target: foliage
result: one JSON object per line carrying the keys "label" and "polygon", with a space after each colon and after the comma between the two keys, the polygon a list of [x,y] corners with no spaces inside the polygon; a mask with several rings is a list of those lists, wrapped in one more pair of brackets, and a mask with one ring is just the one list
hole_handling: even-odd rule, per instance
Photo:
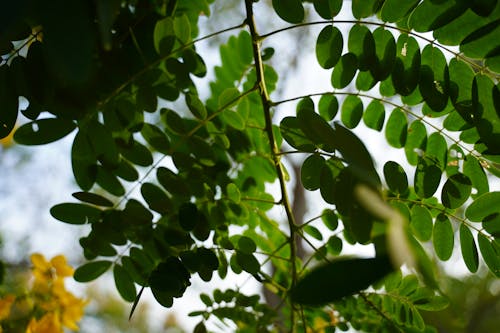
{"label": "foliage", "polygon": [[79,298],[74,295],[65,288],[64,280],[73,275],[73,268],[68,265],[64,256],[58,255],[48,261],[40,254],[36,253],[31,255],[32,269],[32,279],[31,286],[27,292],[17,295],[8,293],[0,298],[0,331],[5,332],[50,333],[63,333],[65,328],[74,331],[78,330],[77,322],[81,319],[87,301]]}
{"label": "foliage", "polygon": [[[494,276],[500,277],[499,234],[500,227],[499,192],[489,192],[490,180],[500,175],[500,94],[499,85],[500,59],[498,39],[500,4],[496,1],[412,1],[390,0],[352,1],[352,19],[338,21],[335,17],[346,3],[340,0],[271,1],[277,16],[293,25],[260,35],[252,8],[264,4],[246,0],[242,23],[199,38],[199,15],[210,16],[210,1],[167,0],[91,1],[75,0],[70,10],[62,1],[9,4],[2,22],[0,81],[0,137],[6,137],[15,127],[21,95],[30,103],[21,113],[32,121],[17,128],[13,139],[24,145],[47,144],[75,132],[71,153],[73,172],[80,191],[72,194],[79,202],[62,203],[51,208],[53,218],[75,225],[90,224],[91,232],[79,241],[89,262],[76,269],[74,279],[85,283],[112,269],[117,290],[125,300],[137,304],[144,288],[150,288],[159,303],[169,308],[191,284],[193,273],[208,283],[215,273],[225,279],[229,269],[237,274],[247,273],[283,299],[279,309],[272,309],[256,296],[249,296],[232,289],[199,295],[208,309],[192,313],[203,317],[195,332],[205,332],[204,323],[214,317],[234,323],[239,331],[332,331],[353,328],[370,332],[434,332],[423,320],[420,311],[437,311],[447,305],[425,248],[431,245],[438,260],[447,261],[456,249],[456,233],[465,265],[473,273],[479,269],[481,257]],[[325,92],[277,100],[278,77],[273,65],[280,56],[262,45],[271,37],[314,25],[324,26],[316,39],[315,53],[319,66],[331,72],[331,89]],[[290,176],[282,160],[297,152],[305,156],[299,177],[307,191],[319,191],[327,210],[303,225],[294,217],[286,183]],[[231,31],[235,33],[220,48],[221,65],[215,67],[208,98],[200,98],[198,78],[204,78],[209,70],[197,48],[199,42]],[[402,161],[385,161],[381,173],[363,141],[352,131],[362,125],[380,133],[391,147],[402,150]],[[344,243],[375,245],[376,258],[337,258]],[[276,205],[285,212],[288,231],[267,213]],[[296,100],[296,113],[279,120],[272,118],[276,107],[290,109]],[[302,259],[297,250],[301,241],[311,246],[312,256]],[[289,317],[282,323],[277,322],[275,310]],[[321,21],[308,20],[312,9],[321,17]],[[278,184],[279,194],[268,193],[272,182]],[[403,277],[399,267],[404,264],[412,272]],[[318,269],[309,269],[314,262],[322,263]],[[324,241],[318,248],[311,240]],[[274,273],[266,274],[269,262]]]}

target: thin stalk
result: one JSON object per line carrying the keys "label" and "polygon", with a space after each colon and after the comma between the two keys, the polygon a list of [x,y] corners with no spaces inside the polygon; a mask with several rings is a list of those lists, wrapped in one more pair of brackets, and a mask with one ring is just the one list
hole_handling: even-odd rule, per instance
{"label": "thin stalk", "polygon": [[[273,132],[272,125],[273,125],[271,111],[272,104],[266,88],[264,73],[264,68],[260,50],[261,38],[258,34],[253,12],[253,0],[245,0],[246,14],[246,23],[249,27],[252,38],[253,53],[258,87],[265,118],[266,127],[265,129],[268,137],[273,161],[279,181],[281,194],[282,195],[281,202],[283,204],[289,224],[290,234],[288,239],[290,247],[291,281],[291,289],[295,286],[297,281],[296,250],[295,236],[297,228],[290,201],[288,197],[284,170],[280,160],[280,152]],[[296,332],[295,313],[295,308],[291,303],[290,320],[290,332]]]}

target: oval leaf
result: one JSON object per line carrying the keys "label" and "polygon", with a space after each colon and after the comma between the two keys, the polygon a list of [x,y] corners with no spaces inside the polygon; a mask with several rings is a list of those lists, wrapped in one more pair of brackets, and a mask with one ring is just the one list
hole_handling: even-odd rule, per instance
{"label": "oval leaf", "polygon": [[132,279],[126,270],[119,264],[115,264],[113,271],[115,285],[119,293],[124,300],[128,302],[133,302],[136,297],[136,290],[135,285]]}
{"label": "oval leaf", "polygon": [[401,109],[397,108],[392,111],[387,122],[385,132],[385,136],[388,143],[392,146],[396,148],[401,148],[405,145],[407,137],[408,127],[408,123],[407,118],[404,112]]}
{"label": "oval leaf", "polygon": [[324,166],[325,162],[324,158],[317,154],[313,154],[308,157],[304,162],[301,168],[301,182],[305,189],[312,191],[319,189],[320,185],[320,181],[321,171]]}
{"label": "oval leaf", "polygon": [[494,214],[500,213],[500,194],[499,190],[498,191],[486,193],[480,196],[469,205],[465,211],[465,215],[470,221],[475,222],[482,222],[486,218]]}
{"label": "oval leaf", "polygon": [[336,65],[340,58],[342,53],[343,47],[343,40],[342,35],[339,29],[330,25],[325,27],[324,27],[318,36],[316,44],[316,55],[318,62],[320,66],[326,69],[332,68]]}
{"label": "oval leaf", "polygon": [[33,121],[22,126],[17,129],[14,135],[15,142],[25,145],[40,145],[50,143],[58,140],[69,134],[76,128],[76,124],[70,120],[58,118],[47,118]]}
{"label": "oval leaf", "polygon": [[95,207],[83,204],[75,203],[64,203],[53,206],[50,210],[50,212],[53,217],[63,222],[73,224],[82,224],[95,222],[99,220],[101,214],[101,210]]}
{"label": "oval leaf", "polygon": [[432,216],[430,212],[426,207],[418,205],[414,205],[411,209],[411,221],[410,226],[414,235],[415,235],[417,239],[424,242],[430,240],[432,236],[433,224],[432,220]]}
{"label": "oval leaf", "polygon": [[88,282],[94,280],[106,272],[110,267],[112,263],[111,261],[106,261],[102,260],[100,261],[96,261],[87,263],[77,268],[74,273],[74,279],[79,282]]}
{"label": "oval leaf", "polygon": [[461,250],[462,256],[467,267],[470,272],[474,273],[478,271],[479,261],[478,252],[474,238],[471,231],[465,224],[461,224],[460,229],[460,240]]}
{"label": "oval leaf", "polygon": [[450,221],[446,215],[440,214],[436,219],[433,230],[433,242],[434,248],[439,259],[445,261],[449,259],[453,251],[454,241],[454,235],[452,226]]}
{"label": "oval leaf", "polygon": [[272,4],[274,9],[279,16],[284,20],[290,23],[299,23],[303,21],[305,14],[303,6],[301,0],[290,0],[286,1],[280,0],[272,0]]}
{"label": "oval leaf", "polygon": [[441,200],[444,206],[448,208],[454,209],[460,207],[469,197],[471,193],[472,184],[469,178],[461,173],[457,173],[448,178],[443,187],[441,195]]}

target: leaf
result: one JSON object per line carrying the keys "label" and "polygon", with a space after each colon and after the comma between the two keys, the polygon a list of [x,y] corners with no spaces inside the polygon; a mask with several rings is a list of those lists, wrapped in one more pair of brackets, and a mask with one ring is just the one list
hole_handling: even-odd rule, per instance
{"label": "leaf", "polygon": [[433,111],[438,112],[444,110],[448,103],[448,93],[449,79],[447,63],[443,53],[438,48],[428,45],[422,50],[421,61],[420,74],[419,89],[422,96],[427,104]]}
{"label": "leaf", "polygon": [[77,268],[74,273],[74,279],[78,282],[88,282],[96,279],[107,271],[111,266],[112,262],[110,261],[101,260],[99,261],[89,262]]}
{"label": "leaf", "polygon": [[342,251],[343,246],[343,242],[341,238],[335,235],[329,238],[327,242],[327,249],[330,254],[335,256],[340,254]]}
{"label": "leaf", "polygon": [[419,0],[410,0],[402,2],[398,0],[386,0],[383,4],[381,10],[381,19],[385,22],[396,22],[405,17],[419,2]]}
{"label": "leaf", "polygon": [[405,172],[403,168],[397,163],[393,161],[389,161],[385,163],[383,170],[385,178],[390,190],[395,193],[399,195],[404,194],[408,192],[408,180]]}
{"label": "leaf", "polygon": [[92,187],[96,179],[97,172],[96,159],[95,159],[91,144],[85,131],[79,130],[74,139],[71,151],[71,158],[73,173],[76,181],[80,188],[87,191]]}
{"label": "leaf", "polygon": [[396,43],[392,34],[389,30],[384,29],[383,27],[378,27],[373,33],[373,37],[375,42],[376,54],[377,59],[375,64],[370,69],[371,74],[372,74],[376,81],[382,81],[388,78],[391,73],[393,69],[396,58]]}
{"label": "leaf", "polygon": [[[17,93],[14,86],[9,82],[9,76],[13,71],[12,67],[10,67],[5,64],[0,67],[0,100],[2,104],[0,115],[0,139],[5,138],[14,129],[16,122],[18,113],[19,105]],[[8,73],[10,69],[11,73]]]}
{"label": "leaf", "polygon": [[40,145],[50,143],[58,140],[64,137],[70,133],[76,128],[76,124],[70,120],[59,118],[46,118],[44,119],[39,119],[23,125],[17,129],[14,135],[14,139],[17,143],[25,145]]}
{"label": "leaf", "polygon": [[245,236],[241,236],[240,238],[239,236],[236,246],[236,248],[243,253],[247,254],[251,254],[255,252],[257,248],[255,242],[250,238]]}
{"label": "leaf", "polygon": [[441,196],[441,200],[444,206],[448,208],[454,209],[462,206],[469,197],[471,193],[472,184],[469,178],[461,173],[457,173],[448,178],[444,185],[442,189]]}
{"label": "leaf", "polygon": [[354,54],[357,58],[357,65],[360,71],[366,71],[370,69],[375,67],[377,58],[375,52],[375,42],[372,34],[370,30],[364,25],[357,24],[352,26],[349,32],[348,43],[348,49],[350,53]]}
{"label": "leaf", "polygon": [[356,55],[352,53],[347,53],[341,56],[340,62],[334,67],[331,78],[331,82],[333,87],[338,89],[345,88],[353,79],[357,71],[358,67],[358,63]]}
{"label": "leaf", "polygon": [[240,203],[241,199],[241,194],[237,186],[233,183],[229,183],[226,187],[226,192],[227,194],[229,199],[235,203]]}
{"label": "leaf", "polygon": [[384,123],[385,117],[385,109],[381,102],[377,100],[372,100],[367,107],[363,115],[363,121],[366,126],[377,131],[381,131]]}
{"label": "leaf", "polygon": [[475,222],[481,222],[488,217],[494,214],[500,213],[500,192],[498,191],[491,192],[485,193],[478,197],[467,207],[465,211],[465,215],[470,221]]}
{"label": "leaf", "polygon": [[416,168],[414,179],[414,185],[416,194],[421,198],[428,198],[432,196],[436,191],[440,183],[442,171],[431,160],[424,158],[420,158]]}
{"label": "leaf", "polygon": [[310,152],[315,152],[315,146],[313,142],[308,138],[305,135],[300,128],[296,117],[286,117],[281,120],[280,125],[280,131],[282,135],[286,142],[296,149],[301,151]]}
{"label": "leaf", "polygon": [[236,254],[236,260],[238,265],[245,271],[251,274],[257,274],[260,270],[260,264],[253,254],[245,254],[247,253],[237,251]]}
{"label": "leaf", "polygon": [[326,121],[330,121],[334,119],[338,111],[339,104],[337,99],[334,95],[330,94],[325,94],[327,95],[322,95],[319,101],[318,105],[318,109],[319,113]]}
{"label": "leaf", "polygon": [[185,98],[186,104],[193,115],[197,118],[202,120],[206,118],[207,116],[207,111],[204,104],[203,103],[196,94],[187,92],[185,95]]}
{"label": "leaf", "polygon": [[177,16],[174,19],[173,26],[175,34],[178,39],[182,44],[186,44],[190,41],[191,37],[191,28],[189,19],[186,14],[181,14],[183,15]]}
{"label": "leaf", "polygon": [[113,206],[113,202],[106,198],[100,195],[94,193],[88,192],[76,192],[72,194],[72,196],[81,201],[93,204],[99,206],[107,207],[111,207]]}
{"label": "leaf", "polygon": [[380,1],[376,0],[352,0],[352,8],[353,16],[357,19],[368,17],[374,14],[378,9]]}
{"label": "leaf", "polygon": [[174,45],[175,41],[174,22],[171,17],[166,17],[156,22],[154,30],[154,46],[159,55],[166,55],[170,53]]}
{"label": "leaf", "polygon": [[103,124],[97,121],[93,121],[86,127],[87,137],[90,142],[95,157],[105,166],[115,167],[118,165],[120,158],[117,146],[110,130]]}
{"label": "leaf", "polygon": [[230,126],[237,130],[244,130],[246,125],[244,120],[239,113],[227,109],[222,112],[222,116],[225,122]]}
{"label": "leaf", "polygon": [[330,25],[328,25],[322,29],[318,36],[316,44],[316,55],[318,62],[320,66],[326,69],[332,68],[336,65],[340,58],[342,53],[343,47],[343,40],[342,35],[339,29]]}
{"label": "leaf", "polygon": [[240,93],[238,89],[233,87],[225,89],[219,96],[218,99],[218,109],[228,108],[235,104],[236,103],[238,103],[240,97]]}
{"label": "leaf", "polygon": [[400,148],[404,147],[407,138],[408,126],[407,118],[405,113],[400,109],[396,107],[391,113],[387,122],[385,132],[385,136],[388,143],[392,146],[396,148]]}
{"label": "leaf", "polygon": [[388,257],[380,257],[364,259],[345,259],[334,261],[323,266],[314,269],[298,282],[294,289],[292,289],[292,300],[296,303],[316,306],[337,301],[365,289],[382,278],[393,270]]}
{"label": "leaf", "polygon": [[483,194],[489,192],[489,185],[487,176],[479,162],[476,157],[475,157],[468,153],[465,158],[463,165],[463,172],[471,181],[473,187],[477,190],[476,197]]}
{"label": "leaf", "polygon": [[332,231],[336,230],[339,224],[338,221],[338,217],[336,213],[333,210],[329,209],[325,209],[322,213],[321,218],[324,224],[328,229]]}
{"label": "leaf", "polygon": [[424,32],[434,30],[449,23],[455,18],[461,15],[468,7],[466,3],[459,1],[425,1],[420,3],[410,16],[408,24],[413,29],[418,32]]}
{"label": "leaf", "polygon": [[303,21],[305,14],[303,6],[301,0],[290,0],[286,1],[278,0],[272,0],[272,4],[275,11],[279,16],[281,18],[286,21],[290,23],[299,23]]}
{"label": "leaf", "polygon": [[301,181],[304,188],[310,191],[316,190],[320,188],[320,181],[321,171],[325,164],[325,159],[321,156],[317,154],[313,154],[306,159],[302,165],[301,170]]}
{"label": "leaf", "polygon": [[95,207],[89,205],[77,203],[63,203],[53,206],[50,210],[50,212],[53,217],[63,222],[71,224],[80,224],[91,223],[95,222],[99,220],[101,215],[101,210]]}
{"label": "leaf", "polygon": [[356,127],[359,123],[363,115],[363,105],[361,100],[358,96],[352,95],[347,96],[342,105],[341,116],[341,121],[347,128],[352,129]]}
{"label": "leaf", "polygon": [[319,229],[309,224],[303,227],[303,231],[307,234],[319,241],[323,240],[323,236]]}
{"label": "leaf", "polygon": [[460,51],[472,58],[484,59],[487,55],[492,54],[497,50],[498,41],[496,39],[500,32],[499,20],[497,19],[492,22],[481,27],[470,34],[461,42],[460,47]]}
{"label": "leaf", "polygon": [[467,267],[469,271],[473,273],[477,272],[479,265],[479,260],[478,253],[475,241],[471,231],[465,224],[461,224],[460,229],[460,243],[462,256]]}
{"label": "leaf", "polygon": [[129,161],[137,165],[147,167],[154,163],[153,157],[151,151],[146,147],[137,141],[134,140],[131,144],[124,145],[120,145],[119,148],[120,153]]}
{"label": "leaf", "polygon": [[119,293],[124,300],[128,302],[133,302],[136,298],[136,290],[135,285],[132,279],[126,270],[119,264],[115,264],[113,270],[115,285]]}
{"label": "leaf", "polygon": [[428,209],[424,206],[415,204],[411,209],[411,221],[410,225],[412,232],[416,237],[419,241],[425,242],[431,239],[433,227],[432,216]]}
{"label": "leaf", "polygon": [[145,122],[141,130],[141,134],[148,144],[152,147],[159,152],[167,155],[170,151],[170,141],[166,135],[161,129],[154,125]]}
{"label": "leaf", "polygon": [[297,117],[298,125],[307,138],[317,144],[323,149],[329,152],[334,152],[335,132],[331,126],[318,114],[314,110],[314,104],[310,98],[305,98],[301,100],[297,106]]}
{"label": "leaf", "polygon": [[327,19],[331,19],[337,15],[340,12],[343,2],[342,0],[314,0],[313,3],[316,11],[322,18]]}
{"label": "leaf", "polygon": [[427,141],[427,132],[425,126],[421,121],[415,120],[409,125],[408,131],[407,138],[405,146],[405,152],[408,162],[412,165],[417,165],[420,156],[419,152],[425,149]]}
{"label": "leaf", "polygon": [[194,229],[198,222],[199,218],[199,214],[197,206],[193,203],[183,203],[179,208],[179,214],[178,212],[180,226],[186,231],[190,231]]}
{"label": "leaf", "polygon": [[439,259],[445,261],[449,259],[453,251],[454,241],[454,234],[452,226],[447,216],[443,214],[439,214],[435,222],[433,230],[433,245],[437,255]]}
{"label": "leaf", "polygon": [[420,76],[419,75],[420,71],[421,57],[419,46],[416,40],[412,37],[402,33],[398,38],[397,43],[396,62],[395,60],[393,71],[391,76],[393,85],[396,92],[401,95],[406,96],[410,95],[418,85]]}
{"label": "leaf", "polygon": [[478,241],[479,249],[484,260],[484,261],[490,270],[496,277],[500,277],[500,255],[499,251],[494,247],[495,243],[490,241],[487,237],[480,233],[478,235]]}

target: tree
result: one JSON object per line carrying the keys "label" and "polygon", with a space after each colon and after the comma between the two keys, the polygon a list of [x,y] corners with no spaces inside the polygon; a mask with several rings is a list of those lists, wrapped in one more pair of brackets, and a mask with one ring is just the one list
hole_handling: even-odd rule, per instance
{"label": "tree", "polygon": [[[369,332],[435,332],[423,319],[420,311],[436,311],[447,307],[447,298],[436,278],[430,252],[443,262],[453,254],[456,235],[465,265],[474,274],[482,259],[492,274],[499,278],[500,192],[489,190],[490,182],[499,175],[500,151],[499,31],[500,5],[495,1],[408,1],[388,0],[352,1],[352,18],[337,20],[336,15],[349,3],[338,0],[272,1],[274,12],[291,26],[261,34],[253,9],[264,2],[239,1],[243,9],[242,23],[199,37],[199,16],[210,16],[210,1],[167,0],[95,1],[74,0],[70,9],[65,1],[9,3],[2,19],[0,82],[1,117],[0,138],[9,135],[17,121],[20,95],[30,103],[21,113],[32,121],[17,128],[13,139],[25,145],[48,144],[76,131],[71,153],[74,178],[81,190],[72,194],[79,202],[60,203],[51,209],[52,217],[69,224],[90,224],[91,232],[79,241],[88,262],[76,269],[74,279],[85,283],[112,269],[117,290],[135,309],[144,288],[150,288],[157,301],[167,308],[188,289],[193,273],[208,283],[216,272],[223,280],[229,271],[247,274],[281,298],[277,308],[271,308],[256,295],[246,295],[233,288],[199,296],[207,308],[191,313],[202,318],[195,332],[205,332],[205,322],[214,318],[233,323],[238,331],[268,331],[317,332],[353,329]],[[315,53],[319,66],[331,72],[331,86],[324,92],[278,99],[272,94],[280,83],[273,65],[280,60],[272,48],[262,46],[271,37],[320,25],[322,29],[315,39]],[[319,191],[323,201],[316,217],[300,225],[295,218],[287,187],[289,175],[283,162],[292,154],[304,157],[298,177],[306,191]],[[200,98],[200,81],[209,71],[196,45],[223,33],[234,33],[220,48],[221,65],[215,68],[208,98]],[[353,130],[361,124],[382,134],[389,145],[402,151],[400,163],[377,156],[374,162],[366,146]],[[340,257],[343,243],[373,245],[376,253],[373,258]],[[290,110],[296,100],[295,114],[276,120],[272,113],[279,107]],[[278,206],[286,213],[285,225],[271,218],[268,212]],[[304,259],[297,254],[302,242],[311,250]],[[308,11],[314,11],[322,20],[309,20]],[[278,194],[270,194],[269,184],[277,184]],[[385,163],[377,170],[375,162]]]}

